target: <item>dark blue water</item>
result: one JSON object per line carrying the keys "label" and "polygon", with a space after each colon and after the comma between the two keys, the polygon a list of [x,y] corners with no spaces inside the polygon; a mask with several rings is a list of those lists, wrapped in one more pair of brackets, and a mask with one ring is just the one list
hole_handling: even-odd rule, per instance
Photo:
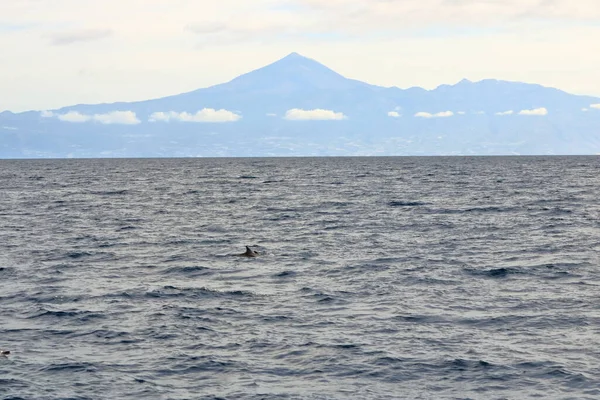
{"label": "dark blue water", "polygon": [[[196,159],[0,161],[0,349],[11,350],[9,357],[0,357],[0,399],[599,399],[600,393],[600,159],[596,157],[459,158]],[[263,254],[255,259],[232,257],[249,244]]]}

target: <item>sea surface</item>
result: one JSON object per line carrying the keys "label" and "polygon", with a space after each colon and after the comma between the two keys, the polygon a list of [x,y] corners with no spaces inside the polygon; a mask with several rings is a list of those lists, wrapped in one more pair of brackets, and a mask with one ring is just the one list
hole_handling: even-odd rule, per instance
{"label": "sea surface", "polygon": [[[0,360],[0,399],[599,399],[600,393],[600,157],[510,157],[159,159],[0,160],[0,349],[12,351]],[[235,257],[248,245],[262,254],[256,258]]]}

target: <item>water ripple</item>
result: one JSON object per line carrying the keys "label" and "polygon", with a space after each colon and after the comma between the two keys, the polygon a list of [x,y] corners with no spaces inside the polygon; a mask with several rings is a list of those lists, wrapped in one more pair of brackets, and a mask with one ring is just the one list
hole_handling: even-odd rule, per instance
{"label": "water ripple", "polygon": [[[431,158],[312,158],[270,159],[22,160],[0,161],[0,218],[0,349],[12,352],[0,358],[0,398],[5,399],[387,399],[597,399],[600,395],[600,317],[598,313],[600,199],[600,163],[597,157],[435,157]],[[248,245],[262,254],[256,258],[233,257]]]}

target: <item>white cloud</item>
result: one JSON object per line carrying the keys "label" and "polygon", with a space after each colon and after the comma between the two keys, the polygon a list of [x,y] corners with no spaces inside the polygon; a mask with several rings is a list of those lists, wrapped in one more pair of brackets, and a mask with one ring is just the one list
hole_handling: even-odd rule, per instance
{"label": "white cloud", "polygon": [[418,112],[414,114],[414,117],[427,118],[433,118],[433,114],[426,112]]}
{"label": "white cloud", "polygon": [[205,108],[198,111],[194,114],[191,114],[187,112],[177,112],[173,111],[165,112],[155,112],[150,115],[149,121],[152,122],[160,122],[158,121],[168,122],[172,120],[183,122],[211,122],[215,123],[222,122],[234,122],[239,120],[241,116],[231,111],[223,109],[216,110],[212,108]]}
{"label": "white cloud", "polygon": [[171,118],[176,119],[175,117],[179,115],[180,114],[172,111],[167,113],[165,112],[155,112],[151,114],[149,118],[149,122],[157,122],[161,121],[168,122]]}
{"label": "white cloud", "polygon": [[[346,76],[384,86],[435,88],[441,83],[454,82],[464,77],[475,80],[491,77],[508,80],[538,83],[581,94],[600,95],[600,52],[587,51],[600,41],[600,28],[594,23],[600,16],[598,0],[423,0],[419,1],[381,0],[223,0],[216,2],[181,0],[124,1],[120,0],[85,1],[82,7],[76,0],[2,0],[0,7],[0,19],[20,28],[0,31],[0,93],[12,93],[0,100],[0,110],[56,109],[73,104],[142,100],[185,92],[223,82],[273,61],[292,51],[297,51],[321,62]],[[447,68],[437,69],[423,67],[448,63]],[[403,48],[401,53],[388,52],[390,48]],[[201,52],[193,50],[198,43],[205,47]],[[223,51],[221,43],[230,46]]]}
{"label": "white cloud", "polygon": [[114,111],[109,113],[101,114],[95,114],[92,119],[103,124],[124,124],[128,125],[139,124],[141,121],[137,117],[135,112],[129,111]]}
{"label": "white cloud", "polygon": [[426,112],[418,112],[414,114],[414,117],[429,118],[433,118],[433,114]]}
{"label": "white cloud", "polygon": [[586,112],[590,110],[587,108],[582,108],[581,111]]}
{"label": "white cloud", "polygon": [[463,111],[458,111],[457,114],[460,115],[464,115],[467,113]]}
{"label": "white cloud", "polygon": [[270,117],[275,117],[278,115],[274,113],[267,113],[266,115]]}
{"label": "white cloud", "polygon": [[124,124],[128,125],[137,124],[141,122],[136,116],[135,112],[131,111],[113,111],[108,113],[91,115],[83,114],[77,111],[72,110],[63,114],[59,114],[49,111],[43,111],[39,114],[44,118],[51,118],[55,117],[61,121],[65,122],[80,123],[92,121],[98,122],[104,124]]}
{"label": "white cloud", "polygon": [[81,30],[77,30],[65,32],[54,33],[47,35],[52,45],[58,45],[56,46],[72,44],[78,42],[87,42],[101,39],[112,35],[113,34],[112,30],[108,29],[83,29]]}
{"label": "white cloud", "polygon": [[431,118],[450,117],[454,115],[455,114],[451,111],[446,111],[444,112],[440,112],[433,114],[426,112],[417,112],[414,116],[414,117],[425,118]]}
{"label": "white cloud", "polygon": [[600,8],[594,0],[580,0],[576,2],[565,0],[540,1],[536,0],[511,0],[495,1],[465,0],[443,1],[437,0],[401,1],[387,0],[383,1],[363,0],[295,0],[294,3],[303,5],[316,13],[323,13],[333,25],[342,28],[342,24],[351,20],[353,24],[346,24],[345,29],[369,29],[376,30],[389,29],[400,30],[404,27],[426,27],[430,25],[473,27],[515,22],[543,20],[592,21],[600,17]]}
{"label": "white cloud", "polygon": [[88,115],[82,114],[76,111],[70,111],[65,114],[56,114],[57,118],[61,121],[67,122],[80,123],[89,121],[93,118],[92,117]]}
{"label": "white cloud", "polygon": [[203,21],[203,22],[188,24],[185,28],[186,31],[200,35],[217,33],[227,29],[227,25],[225,23],[221,22],[207,21]]}
{"label": "white cloud", "polygon": [[500,112],[496,112],[495,115],[502,116],[511,115],[515,112],[512,110],[507,110],[509,111]]}
{"label": "white cloud", "polygon": [[284,118],[288,120],[342,120],[348,118],[341,112],[336,112],[331,110],[319,109],[308,110],[298,109],[290,109],[285,114]]}
{"label": "white cloud", "polygon": [[590,106],[588,107],[595,109],[600,109],[600,103],[598,104],[590,104]]}
{"label": "white cloud", "polygon": [[386,114],[390,117],[397,118],[401,116],[397,111],[391,111]]}
{"label": "white cloud", "polygon": [[535,116],[544,116],[548,114],[548,113],[547,109],[542,107],[542,108],[533,109],[529,110],[521,110],[519,113],[519,115]]}
{"label": "white cloud", "polygon": [[291,39],[309,39],[315,35],[328,33],[330,30],[325,23],[326,19],[323,15],[306,10],[302,13],[297,10],[287,10],[283,8],[276,9],[272,7],[266,7],[262,10],[256,8],[248,10],[244,13],[240,12],[225,17],[221,16],[216,19],[207,19],[203,14],[203,20],[187,24],[184,29],[187,32],[193,33],[201,46],[211,46],[227,44],[232,45],[241,42],[255,42],[263,40],[276,41],[287,41]]}

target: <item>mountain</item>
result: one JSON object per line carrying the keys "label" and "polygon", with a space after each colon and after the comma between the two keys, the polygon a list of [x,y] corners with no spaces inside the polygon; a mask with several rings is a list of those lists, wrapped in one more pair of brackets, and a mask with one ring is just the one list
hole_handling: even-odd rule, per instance
{"label": "mountain", "polygon": [[7,111],[0,113],[0,158],[63,157],[167,157],[190,156],[287,156],[332,155],[576,154],[600,154],[600,98],[573,95],[557,89],[530,84],[489,79],[477,82],[463,80],[453,85],[442,85],[433,90],[376,86],[347,78],[311,59],[292,53],[282,59],[225,83],[173,96],[137,102],[69,106],[55,110],[12,113]]}

